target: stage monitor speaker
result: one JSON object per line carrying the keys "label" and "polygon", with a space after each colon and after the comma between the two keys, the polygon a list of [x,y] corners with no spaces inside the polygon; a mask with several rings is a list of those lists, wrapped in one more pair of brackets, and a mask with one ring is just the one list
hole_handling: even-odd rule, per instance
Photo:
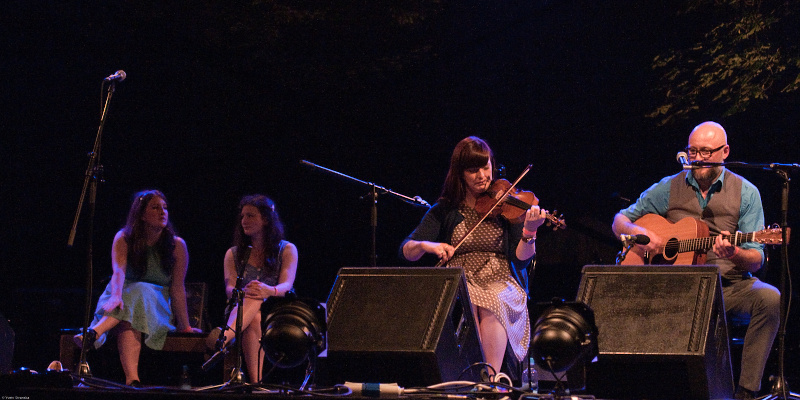
{"label": "stage monitor speaker", "polygon": [[596,362],[589,365],[587,371],[587,392],[599,398],[630,399],[722,399],[733,398],[733,383],[726,321],[723,305],[718,267],[713,266],[584,266],[577,299],[584,302],[594,310],[598,334],[599,355]]}
{"label": "stage monitor speaker", "polygon": [[335,384],[349,382],[378,383],[397,383],[405,387],[426,386],[447,381],[464,380],[480,381],[480,366],[471,366],[483,361],[475,322],[463,273],[460,268],[400,267],[382,267],[378,268],[341,268],[328,299],[328,347],[327,360],[329,379]]}

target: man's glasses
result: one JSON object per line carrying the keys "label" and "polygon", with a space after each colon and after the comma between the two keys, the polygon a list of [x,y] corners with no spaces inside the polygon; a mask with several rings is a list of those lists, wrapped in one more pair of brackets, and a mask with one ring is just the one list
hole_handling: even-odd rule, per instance
{"label": "man's glasses", "polygon": [[690,147],[684,148],[689,157],[696,157],[699,153],[701,157],[706,158],[710,157],[714,153],[724,148],[727,144],[724,144],[714,149],[697,149]]}

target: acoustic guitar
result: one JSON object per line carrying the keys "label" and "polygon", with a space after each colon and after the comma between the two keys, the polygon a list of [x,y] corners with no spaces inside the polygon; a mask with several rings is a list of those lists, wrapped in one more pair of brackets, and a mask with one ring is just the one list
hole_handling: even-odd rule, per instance
{"label": "acoustic guitar", "polygon": [[[680,220],[674,223],[657,214],[647,214],[638,219],[635,223],[655,233],[666,240],[664,246],[654,252],[645,252],[638,246],[634,246],[620,264],[625,265],[664,264],[687,265],[705,264],[707,251],[713,247],[716,236],[709,236],[708,226],[701,220],[689,217]],[[737,232],[729,235],[723,235],[723,238],[728,239],[733,245],[738,246],[747,242],[753,242],[771,245],[779,245],[783,243],[782,231],[781,227],[773,227],[756,232],[748,233]],[[787,241],[789,232],[787,229]]]}

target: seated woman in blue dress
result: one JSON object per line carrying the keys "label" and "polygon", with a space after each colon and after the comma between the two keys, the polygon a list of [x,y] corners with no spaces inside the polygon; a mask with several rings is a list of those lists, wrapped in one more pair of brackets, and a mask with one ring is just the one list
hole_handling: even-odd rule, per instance
{"label": "seated woman in blue dress", "polygon": [[[263,373],[260,361],[264,361],[264,352],[260,342],[262,337],[261,306],[266,299],[272,296],[284,296],[293,289],[297,269],[298,253],[295,245],[285,240],[283,225],[275,209],[275,204],[269,197],[259,194],[242,197],[239,206],[239,214],[234,234],[233,246],[226,252],[224,259],[224,277],[227,298],[231,299],[238,278],[241,273],[243,294],[242,323],[242,347],[247,370],[248,382],[253,383],[261,382]],[[224,346],[232,345],[235,334],[238,307],[229,306],[226,310],[228,316],[224,336]],[[208,338],[214,338],[220,335],[217,327]]]}
{"label": "seated woman in blue dress", "polygon": [[[196,332],[201,330],[190,327],[184,282],[188,265],[188,253],[185,241],[177,236],[168,218],[167,203],[165,195],[158,190],[148,190],[136,194],[130,209],[125,227],[116,234],[112,247],[112,277],[100,298],[86,338],[88,345],[98,348],[105,342],[108,332],[113,330],[117,336],[119,354],[127,385],[140,386],[138,366],[142,343],[155,350],[161,349],[169,331]],[[77,334],[74,339],[78,347],[82,345],[82,334]]]}

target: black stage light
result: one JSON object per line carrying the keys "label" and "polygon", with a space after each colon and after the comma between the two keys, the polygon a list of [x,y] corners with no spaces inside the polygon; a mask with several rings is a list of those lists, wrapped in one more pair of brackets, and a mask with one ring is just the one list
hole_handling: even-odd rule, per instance
{"label": "black stage light", "polygon": [[559,299],[554,299],[551,305],[545,309],[535,323],[531,343],[531,351],[536,364],[552,373],[562,372],[567,370],[579,361],[585,362],[590,361],[598,355],[597,336],[598,331],[594,318],[594,312],[583,302],[565,302]]}
{"label": "black stage light", "polygon": [[270,297],[261,306],[262,320],[262,336],[261,345],[265,352],[266,358],[274,365],[280,368],[293,368],[308,360],[313,362],[319,353],[325,349],[326,343],[325,337],[327,328],[325,310],[319,302],[309,299],[291,297]]}

